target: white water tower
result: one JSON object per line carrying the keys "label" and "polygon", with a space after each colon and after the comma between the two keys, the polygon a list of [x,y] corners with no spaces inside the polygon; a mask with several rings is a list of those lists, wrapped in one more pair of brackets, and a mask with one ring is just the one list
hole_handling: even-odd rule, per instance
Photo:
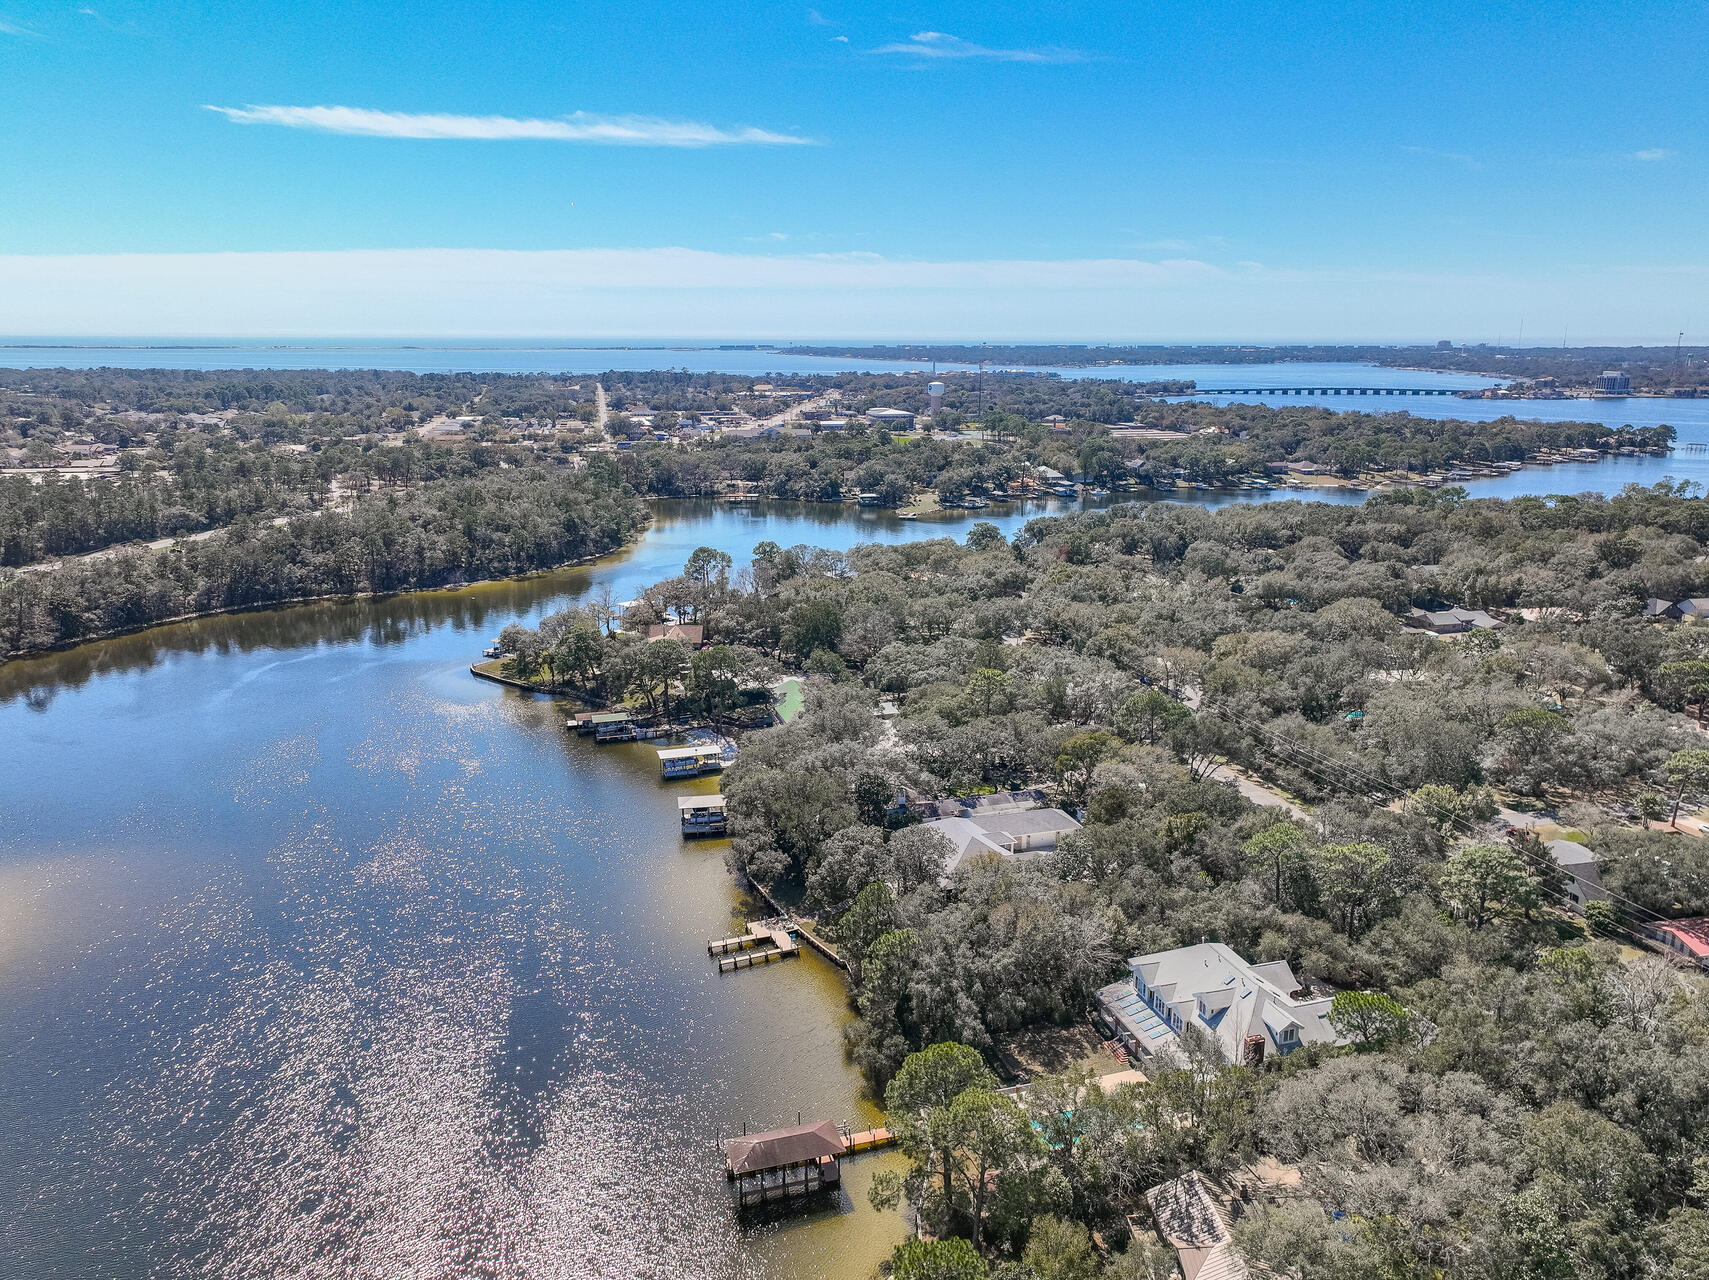
{"label": "white water tower", "polygon": [[928,385],[929,405],[930,412],[935,415],[942,411],[942,402],[945,386],[941,381],[933,381]]}

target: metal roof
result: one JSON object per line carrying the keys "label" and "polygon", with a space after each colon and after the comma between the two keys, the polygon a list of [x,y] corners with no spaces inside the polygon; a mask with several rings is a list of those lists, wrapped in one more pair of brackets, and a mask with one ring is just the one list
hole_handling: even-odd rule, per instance
{"label": "metal roof", "polygon": [[843,1138],[834,1120],[825,1120],[818,1123],[731,1138],[725,1142],[728,1169],[734,1175],[754,1173],[802,1163],[828,1156],[841,1156],[846,1149]]}

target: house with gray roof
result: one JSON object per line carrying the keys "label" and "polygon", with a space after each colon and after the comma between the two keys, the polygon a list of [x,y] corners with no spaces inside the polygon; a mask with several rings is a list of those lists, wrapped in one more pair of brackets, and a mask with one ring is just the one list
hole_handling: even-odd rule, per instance
{"label": "house with gray roof", "polygon": [[911,806],[924,821],[952,817],[972,817],[975,813],[992,814],[1037,808],[1044,805],[1046,798],[1043,789],[1035,787],[1020,790],[996,792],[982,795],[965,796],[918,802]]}
{"label": "house with gray roof", "polygon": [[1470,610],[1456,607],[1445,610],[1425,610],[1415,608],[1409,611],[1408,620],[1411,626],[1438,634],[1460,634],[1476,629],[1492,629],[1501,627],[1502,623],[1483,610]]}
{"label": "house with gray roof", "polygon": [[1190,1024],[1209,1037],[1227,1063],[1256,1066],[1269,1054],[1285,1055],[1307,1043],[1343,1042],[1327,1019],[1332,997],[1304,990],[1285,960],[1252,964],[1224,944],[1209,942],[1129,959],[1130,978],[1099,990],[1098,1006],[1128,1050],[1173,1061],[1181,1060],[1180,1036]]}
{"label": "house with gray roof", "polygon": [[1646,602],[1643,616],[1676,621],[1694,620],[1709,616],[1709,598],[1690,598],[1674,601],[1650,597]]}
{"label": "house with gray roof", "polygon": [[1008,858],[1029,859],[1055,850],[1061,836],[1080,829],[1081,825],[1074,817],[1057,808],[1006,808],[995,812],[980,810],[963,810],[964,815],[948,816],[922,823],[925,829],[935,831],[950,841],[955,851],[947,861],[945,875],[951,874],[971,858],[990,853]]}
{"label": "house with gray roof", "polygon": [[1598,854],[1581,843],[1565,839],[1555,839],[1546,842],[1545,847],[1556,863],[1569,878],[1565,888],[1567,899],[1574,910],[1582,912],[1586,904],[1593,901],[1609,901],[1609,895],[1601,886]]}

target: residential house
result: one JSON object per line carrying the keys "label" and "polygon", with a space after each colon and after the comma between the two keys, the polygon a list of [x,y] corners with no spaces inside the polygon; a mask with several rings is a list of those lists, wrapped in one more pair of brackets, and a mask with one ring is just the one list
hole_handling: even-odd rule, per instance
{"label": "residential house", "polygon": [[692,647],[700,647],[703,642],[703,626],[696,624],[659,623],[647,625],[645,632],[646,641],[675,640]]}
{"label": "residential house", "polygon": [[1676,601],[1669,601],[1651,597],[1645,604],[1644,616],[1653,618],[1657,617],[1675,621],[1694,620],[1709,616],[1709,598],[1689,598]]}
{"label": "residential house", "polygon": [[1676,955],[1689,960],[1703,968],[1709,968],[1709,917],[1691,917],[1646,925],[1644,932]]}
{"label": "residential house", "polygon": [[1179,1035],[1191,1024],[1209,1036],[1226,1062],[1257,1066],[1270,1052],[1285,1055],[1307,1043],[1343,1042],[1327,1019],[1332,998],[1303,989],[1285,960],[1251,964],[1224,944],[1209,942],[1129,959],[1130,978],[1099,990],[1098,1005],[1128,1050],[1179,1061]]}
{"label": "residential house", "polygon": [[1556,863],[1570,878],[1565,888],[1568,901],[1574,910],[1582,912],[1586,904],[1593,901],[1609,901],[1609,895],[1601,886],[1598,854],[1581,843],[1564,839],[1546,841],[1546,848]]}
{"label": "residential house", "polygon": [[1046,799],[1043,789],[1035,787],[1016,791],[995,792],[990,794],[914,802],[910,807],[925,821],[950,817],[971,817],[977,814],[991,814],[1031,809],[1043,806]]}
{"label": "residential house", "polygon": [[1175,1250],[1182,1280],[1249,1280],[1253,1275],[1233,1241],[1234,1198],[1221,1193],[1202,1174],[1195,1170],[1144,1192],[1160,1239]]}
{"label": "residential house", "polygon": [[1502,623],[1483,610],[1470,610],[1456,607],[1444,610],[1433,610],[1411,609],[1407,618],[1414,628],[1427,630],[1437,634],[1460,634],[1476,629],[1492,629],[1500,627]]}
{"label": "residential house", "polygon": [[944,836],[954,848],[945,868],[945,875],[951,874],[969,859],[991,853],[1008,858],[1030,859],[1055,850],[1061,837],[1080,829],[1081,825],[1074,817],[1057,808],[1031,808],[1027,809],[1005,809],[997,812],[970,810],[967,816],[949,816],[925,822],[923,826]]}

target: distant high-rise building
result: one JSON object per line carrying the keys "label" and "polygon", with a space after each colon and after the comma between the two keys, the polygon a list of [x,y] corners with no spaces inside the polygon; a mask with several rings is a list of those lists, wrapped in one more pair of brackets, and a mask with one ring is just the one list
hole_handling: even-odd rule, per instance
{"label": "distant high-rise building", "polygon": [[1622,395],[1629,394],[1631,387],[1629,374],[1623,371],[1611,370],[1604,370],[1600,376],[1599,383],[1601,392],[1605,394]]}
{"label": "distant high-rise building", "polygon": [[1436,344],[1437,349],[1442,350],[1448,350],[1452,349],[1454,344],[1451,340],[1443,339],[1445,340],[1439,340]]}

